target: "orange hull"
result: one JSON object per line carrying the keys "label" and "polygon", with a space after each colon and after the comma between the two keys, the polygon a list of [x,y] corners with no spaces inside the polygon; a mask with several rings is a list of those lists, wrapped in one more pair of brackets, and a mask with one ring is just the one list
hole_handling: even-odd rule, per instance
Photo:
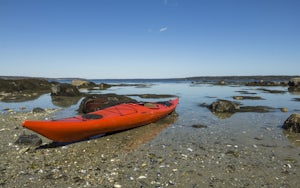
{"label": "orange hull", "polygon": [[61,142],[69,142],[81,140],[86,139],[93,136],[105,133],[129,129],[149,124],[158,120],[166,116],[175,110],[178,103],[178,98],[168,101],[164,103],[149,103],[143,104],[131,103],[127,103],[118,105],[101,110],[90,113],[86,115],[80,116],[80,115],[73,117],[56,120],[52,120],[34,121],[28,120],[23,122],[23,126],[50,139],[54,141]]}

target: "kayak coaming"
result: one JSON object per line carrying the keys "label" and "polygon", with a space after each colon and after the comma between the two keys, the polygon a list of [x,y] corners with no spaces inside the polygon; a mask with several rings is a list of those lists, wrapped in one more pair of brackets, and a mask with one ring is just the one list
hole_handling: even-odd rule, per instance
{"label": "kayak coaming", "polygon": [[171,105],[169,106],[158,103],[150,103],[153,105],[147,106],[142,104],[134,103],[126,103],[110,107],[97,111],[88,114],[94,114],[103,116],[99,119],[86,119],[82,116],[78,115],[73,117],[65,118],[57,120],[44,120],[40,121],[34,120],[35,121],[28,120],[24,121],[22,125],[26,128],[38,133],[54,141],[61,142],[69,142],[87,139],[90,137],[101,134],[124,130],[134,128],[140,126],[146,125],[156,121],[166,116],[175,110],[175,109],[179,101],[177,97],[176,99],[168,101]]}

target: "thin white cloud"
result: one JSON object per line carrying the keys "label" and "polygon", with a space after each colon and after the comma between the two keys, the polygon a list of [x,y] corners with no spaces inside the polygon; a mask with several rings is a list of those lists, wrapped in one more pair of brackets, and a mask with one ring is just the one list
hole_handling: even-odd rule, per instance
{"label": "thin white cloud", "polygon": [[159,31],[161,32],[164,32],[168,30],[168,28],[167,27],[163,27],[162,28],[161,27]]}
{"label": "thin white cloud", "polygon": [[175,6],[175,7],[179,5],[178,1],[176,0],[163,0],[163,4],[166,6]]}

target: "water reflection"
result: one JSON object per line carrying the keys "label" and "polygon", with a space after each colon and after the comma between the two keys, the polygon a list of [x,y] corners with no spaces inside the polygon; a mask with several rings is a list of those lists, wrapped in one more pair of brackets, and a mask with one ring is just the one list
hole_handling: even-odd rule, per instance
{"label": "water reflection", "polygon": [[124,151],[132,151],[137,149],[142,145],[154,139],[157,135],[168,127],[176,122],[178,118],[177,112],[173,112],[173,113],[166,117],[154,123],[136,128],[129,131],[121,132],[124,134],[120,134],[119,137],[121,144],[120,148]]}
{"label": "water reflection", "polygon": [[74,97],[58,96],[51,96],[51,100],[53,104],[59,107],[69,107],[73,105],[77,104],[82,97]]}
{"label": "water reflection", "polygon": [[300,134],[298,133],[291,132],[287,130],[283,130],[283,133],[290,143],[296,146],[300,146]]}
{"label": "water reflection", "polygon": [[211,113],[213,114],[220,119],[226,119],[231,117],[234,113],[220,113],[214,112],[216,113]]}
{"label": "water reflection", "polygon": [[37,93],[33,92],[35,93],[16,93],[2,94],[0,95],[0,99],[2,102],[9,103],[14,103],[21,102],[32,101],[37,99],[42,95],[46,93]]}
{"label": "water reflection", "polygon": [[288,90],[290,94],[295,95],[300,95],[300,91],[298,90],[291,89],[289,88]]}

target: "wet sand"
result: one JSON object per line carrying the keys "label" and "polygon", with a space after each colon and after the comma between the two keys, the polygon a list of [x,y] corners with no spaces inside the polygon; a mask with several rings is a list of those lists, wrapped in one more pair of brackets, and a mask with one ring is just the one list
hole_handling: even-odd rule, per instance
{"label": "wet sand", "polygon": [[46,117],[51,117],[51,112],[40,114],[34,114],[30,112],[20,112],[0,115],[1,124],[0,133],[1,144],[0,149],[0,172],[1,176],[0,183],[1,187],[169,187],[295,187],[299,186],[299,179],[300,171],[299,166],[300,150],[298,146],[291,144],[275,127],[265,125],[259,128],[259,134],[253,138],[253,129],[242,128],[240,132],[230,132],[231,127],[216,127],[212,126],[202,128],[186,127],[183,120],[177,121],[179,117],[173,115],[150,125],[89,140],[60,146],[51,144],[50,140],[43,138],[43,145],[39,147],[17,145],[13,142],[22,134],[31,134],[31,132],[21,128],[21,122],[25,119],[42,119]]}

